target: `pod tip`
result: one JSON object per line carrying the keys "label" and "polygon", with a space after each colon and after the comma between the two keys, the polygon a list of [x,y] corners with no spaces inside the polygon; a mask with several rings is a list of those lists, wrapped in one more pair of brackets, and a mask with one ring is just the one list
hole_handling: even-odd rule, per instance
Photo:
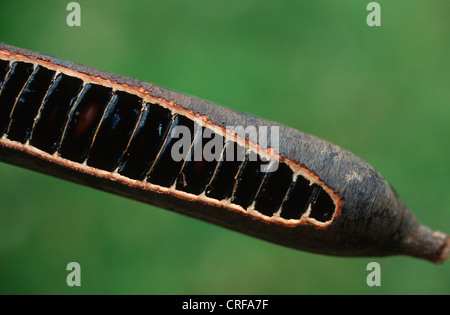
{"label": "pod tip", "polygon": [[438,264],[442,263],[449,259],[450,249],[450,236],[438,231],[434,231],[428,227],[421,224],[408,209],[405,213],[405,218],[401,233],[402,237],[400,251],[403,254],[425,259]]}
{"label": "pod tip", "polygon": [[446,241],[442,248],[440,258],[439,256],[438,262],[443,262],[450,259],[449,255],[450,253],[450,236],[447,236]]}

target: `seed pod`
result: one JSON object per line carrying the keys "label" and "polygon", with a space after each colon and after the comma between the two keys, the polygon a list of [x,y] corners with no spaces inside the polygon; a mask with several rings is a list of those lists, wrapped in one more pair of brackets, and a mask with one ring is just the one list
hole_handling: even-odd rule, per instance
{"label": "seed pod", "polygon": [[[447,258],[450,246],[450,237],[421,225],[380,174],[364,161],[337,146],[302,132],[147,83],[42,55],[38,53],[0,44],[0,160],[171,210],[282,245],[318,253],[343,256],[366,256],[409,255],[440,263]],[[206,152],[212,152],[213,158],[207,156]],[[252,136],[252,130],[257,132],[257,137]]]}

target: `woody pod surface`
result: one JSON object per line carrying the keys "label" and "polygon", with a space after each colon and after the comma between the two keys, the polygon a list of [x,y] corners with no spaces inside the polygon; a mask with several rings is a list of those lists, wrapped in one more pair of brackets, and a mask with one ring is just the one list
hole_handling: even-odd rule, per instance
{"label": "woody pod surface", "polygon": [[[374,256],[409,255],[440,263],[449,257],[450,237],[422,225],[379,173],[364,161],[340,147],[300,131],[141,81],[106,72],[0,43],[0,160],[180,213],[285,246],[317,253],[342,256]],[[189,148],[181,159],[174,159],[172,153],[177,151],[180,139],[179,126],[189,131]],[[204,136],[217,145],[214,159],[208,159],[202,153],[208,144]],[[264,138],[249,136],[248,130],[267,131]],[[200,160],[195,154],[200,146]]]}

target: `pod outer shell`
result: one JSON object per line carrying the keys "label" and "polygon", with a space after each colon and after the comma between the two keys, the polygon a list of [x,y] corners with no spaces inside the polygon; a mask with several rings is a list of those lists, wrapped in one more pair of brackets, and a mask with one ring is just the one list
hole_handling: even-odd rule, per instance
{"label": "pod outer shell", "polygon": [[[0,141],[0,160],[38,171],[168,209],[286,246],[318,253],[343,256],[381,256],[402,254],[416,256],[436,262],[442,262],[447,258],[450,245],[450,238],[444,234],[422,226],[382,176],[367,163],[351,153],[338,146],[306,133],[243,113],[213,104],[213,103],[134,79],[114,74],[11,46],[0,44],[0,50],[5,50],[12,55],[21,55],[48,62],[74,71],[133,88],[182,110],[190,113],[224,129],[230,126],[268,126],[278,126],[280,135],[278,152],[281,157],[305,168],[314,174],[337,194],[343,202],[342,207],[329,226],[320,226],[310,223],[294,225],[287,225],[277,221],[260,219],[237,212],[230,211],[224,206],[209,203],[193,198],[185,198],[119,178],[112,174],[98,170],[87,171],[73,163],[64,163],[35,149],[7,141]],[[272,147],[270,136],[266,147]]]}

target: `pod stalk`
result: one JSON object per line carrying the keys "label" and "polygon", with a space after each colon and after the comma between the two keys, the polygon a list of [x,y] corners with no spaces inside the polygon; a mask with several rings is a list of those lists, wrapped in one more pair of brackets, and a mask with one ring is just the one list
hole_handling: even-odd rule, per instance
{"label": "pod stalk", "polygon": [[409,209],[406,209],[404,213],[404,219],[402,227],[400,231],[400,238],[401,236],[399,254],[407,255],[428,260],[435,263],[440,264],[449,259],[450,247],[450,236],[438,231],[435,231],[420,223]]}

